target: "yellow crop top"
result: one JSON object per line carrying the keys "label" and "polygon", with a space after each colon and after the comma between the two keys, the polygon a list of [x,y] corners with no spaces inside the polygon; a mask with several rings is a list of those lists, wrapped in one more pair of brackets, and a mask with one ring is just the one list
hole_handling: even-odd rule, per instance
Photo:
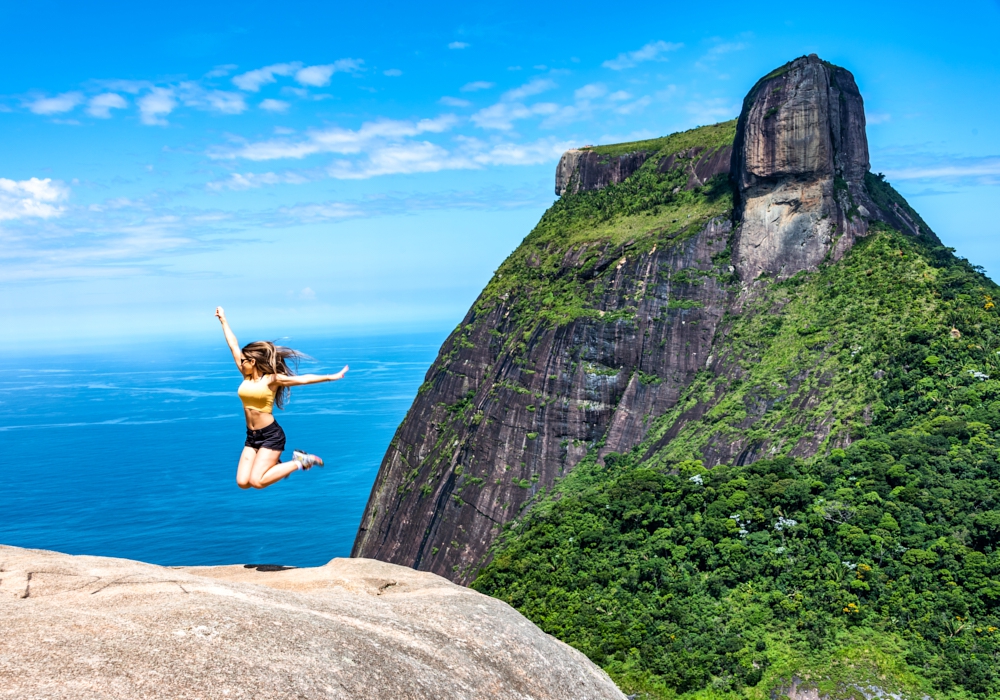
{"label": "yellow crop top", "polygon": [[274,398],[274,393],[269,387],[269,379],[264,376],[261,380],[255,381],[245,379],[238,389],[238,394],[245,408],[251,408],[266,413],[272,413],[272,409]]}

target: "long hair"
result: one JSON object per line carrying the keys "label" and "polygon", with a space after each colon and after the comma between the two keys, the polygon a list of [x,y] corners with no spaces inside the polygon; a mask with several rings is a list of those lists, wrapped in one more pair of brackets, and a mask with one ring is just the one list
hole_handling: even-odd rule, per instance
{"label": "long hair", "polygon": [[[276,345],[269,341],[255,341],[244,346],[241,351],[244,357],[254,360],[256,368],[264,375],[274,375],[279,374],[292,375],[296,373],[298,363],[305,355],[290,348]],[[283,409],[290,391],[289,387],[282,386],[278,388],[275,394],[275,403],[279,409]]]}

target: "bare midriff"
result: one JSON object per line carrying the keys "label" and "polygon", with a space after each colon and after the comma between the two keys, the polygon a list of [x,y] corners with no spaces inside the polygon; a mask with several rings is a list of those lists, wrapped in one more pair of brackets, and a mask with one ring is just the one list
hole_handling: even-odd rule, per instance
{"label": "bare midriff", "polygon": [[252,430],[260,430],[272,424],[275,420],[272,414],[260,411],[250,408],[245,408],[245,415],[247,427]]}

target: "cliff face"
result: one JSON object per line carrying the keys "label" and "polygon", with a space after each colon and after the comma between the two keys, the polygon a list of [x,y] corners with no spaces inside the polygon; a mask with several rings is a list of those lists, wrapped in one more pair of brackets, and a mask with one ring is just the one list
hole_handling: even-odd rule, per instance
{"label": "cliff face", "polygon": [[[861,98],[851,74],[811,56],[794,61],[760,81],[748,95],[739,120],[649,141],[576,150],[565,153],[557,168],[556,191],[564,195],[502,266],[461,324],[447,340],[385,456],[356,539],[353,555],[381,559],[439,573],[460,582],[470,582],[503,524],[515,517],[528,500],[550,487],[586,456],[626,452],[649,438],[651,453],[694,444],[707,464],[750,461],[775,450],[810,455],[838,425],[820,407],[824,388],[807,372],[787,379],[783,391],[802,404],[798,439],[752,434],[777,398],[764,389],[749,397],[737,421],[724,430],[705,421],[725,397],[723,385],[707,383],[705,377],[743,378],[744,349],[733,343],[731,318],[760,296],[762,277],[783,279],[841,257],[877,218],[915,234],[933,236],[898,196],[879,188],[881,205],[873,199]],[[667,415],[670,425],[649,431]],[[691,397],[696,381],[706,388]]]}

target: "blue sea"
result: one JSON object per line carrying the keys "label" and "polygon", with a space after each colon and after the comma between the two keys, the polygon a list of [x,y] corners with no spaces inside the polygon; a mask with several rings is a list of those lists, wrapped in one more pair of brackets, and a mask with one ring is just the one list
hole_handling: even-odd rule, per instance
{"label": "blue sea", "polygon": [[236,391],[241,378],[224,342],[138,346],[123,350],[26,358],[5,358],[0,384],[0,544],[133,559],[164,565],[204,565],[246,563],[315,566],[348,554],[383,455],[444,338],[444,332],[409,335],[280,341],[316,358],[300,365],[300,373],[332,373],[349,363],[351,370],[343,381],[296,388],[286,409],[274,413],[288,436],[286,459],[294,447],[323,456],[327,466],[296,474],[264,490],[240,490],[234,481],[245,435],[245,424]]}

